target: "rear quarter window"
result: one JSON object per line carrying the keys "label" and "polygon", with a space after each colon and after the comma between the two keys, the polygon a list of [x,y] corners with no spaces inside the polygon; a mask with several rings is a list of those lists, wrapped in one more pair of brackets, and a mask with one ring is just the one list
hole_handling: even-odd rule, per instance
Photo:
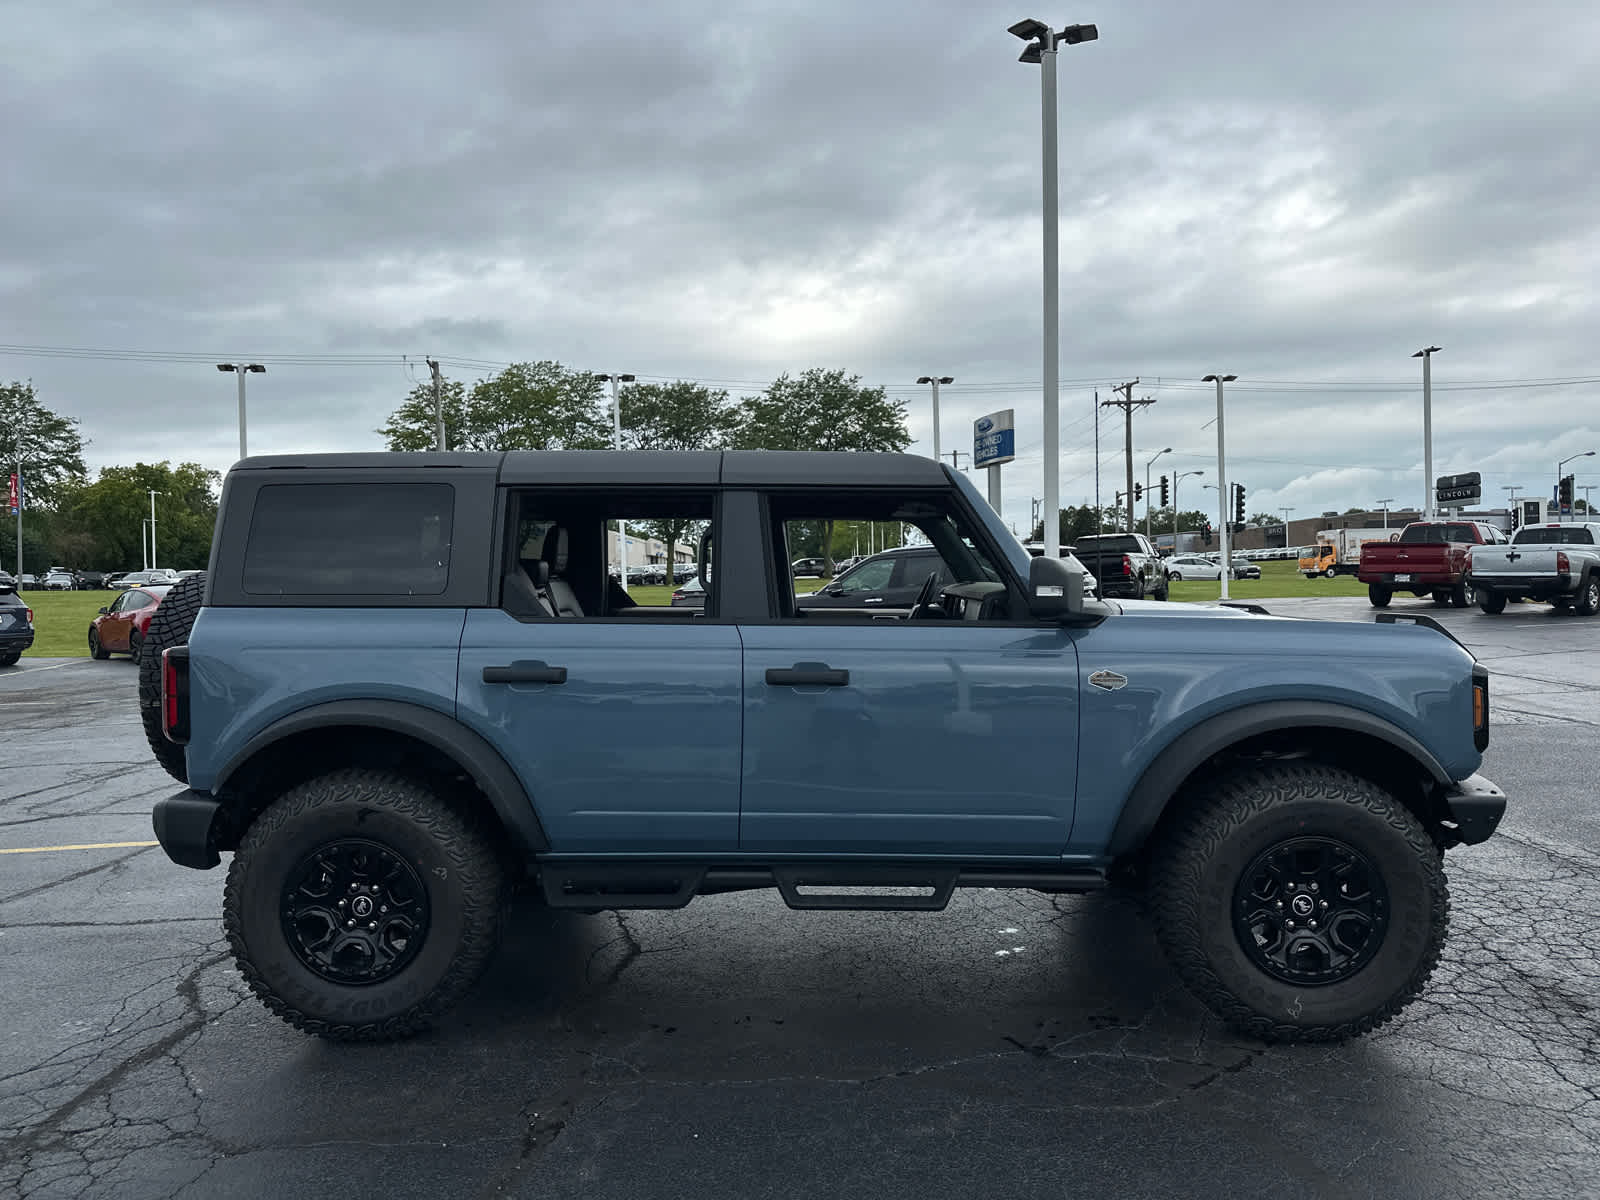
{"label": "rear quarter window", "polygon": [[256,497],[243,561],[242,590],[250,595],[440,595],[448,585],[455,488],[449,484],[395,483],[351,483],[347,484],[274,484],[261,487]]}

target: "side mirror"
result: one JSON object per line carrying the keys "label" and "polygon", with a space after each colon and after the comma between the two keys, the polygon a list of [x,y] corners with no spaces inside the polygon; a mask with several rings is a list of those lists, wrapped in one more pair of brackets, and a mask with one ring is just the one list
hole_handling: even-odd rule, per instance
{"label": "side mirror", "polygon": [[834,597],[838,597],[844,595],[844,590],[842,584],[834,583],[823,589],[824,594]]}
{"label": "side mirror", "polygon": [[1084,602],[1084,570],[1076,559],[1037,557],[1030,561],[1028,584],[1028,604],[1030,615],[1040,620],[1056,620],[1082,613]]}
{"label": "side mirror", "polygon": [[98,613],[101,615],[107,615],[109,612],[109,608],[104,606],[103,606],[98,609]]}

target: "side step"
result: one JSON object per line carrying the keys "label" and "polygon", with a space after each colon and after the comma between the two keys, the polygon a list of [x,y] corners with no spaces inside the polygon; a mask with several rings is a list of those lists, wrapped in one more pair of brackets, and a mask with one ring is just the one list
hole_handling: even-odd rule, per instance
{"label": "side step", "polygon": [[1025,867],[900,863],[842,862],[723,865],[662,862],[546,862],[539,863],[539,876],[546,902],[554,909],[681,909],[695,896],[776,887],[787,906],[794,910],[939,911],[947,907],[955,887],[1024,888],[1049,893],[1085,893],[1106,887],[1104,871],[1086,867]]}

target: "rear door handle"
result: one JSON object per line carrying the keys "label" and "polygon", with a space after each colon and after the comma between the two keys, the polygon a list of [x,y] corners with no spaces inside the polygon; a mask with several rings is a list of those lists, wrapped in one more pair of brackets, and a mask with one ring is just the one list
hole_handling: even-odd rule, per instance
{"label": "rear door handle", "polygon": [[764,674],[767,685],[780,686],[847,686],[849,682],[849,670],[830,668],[823,664],[797,664],[791,668],[768,668]]}
{"label": "rear door handle", "polygon": [[482,678],[484,683],[532,683],[561,684],[567,681],[567,667],[551,666],[538,660],[516,662],[501,666],[485,666],[482,671]]}

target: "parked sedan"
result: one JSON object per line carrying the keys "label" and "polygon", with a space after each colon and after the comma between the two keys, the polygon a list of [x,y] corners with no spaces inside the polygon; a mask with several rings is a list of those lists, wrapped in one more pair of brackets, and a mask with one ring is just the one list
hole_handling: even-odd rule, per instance
{"label": "parked sedan", "polygon": [[150,569],[130,573],[119,578],[114,586],[124,590],[136,587],[151,586],[167,586],[178,581],[176,573],[166,569]]}
{"label": "parked sedan", "polygon": [[1221,568],[1220,563],[1198,555],[1177,555],[1167,560],[1167,573],[1169,581],[1176,582],[1186,580],[1221,580]]}
{"label": "parked sedan", "polygon": [[1261,572],[1260,567],[1240,554],[1232,557],[1233,566],[1232,575],[1233,579],[1261,579]]}
{"label": "parked sedan", "polygon": [[138,662],[150,620],[169,587],[163,584],[138,586],[125,591],[108,607],[102,607],[89,626],[88,643],[91,656],[98,660],[108,659],[113,652],[127,653]]}
{"label": "parked sedan", "polygon": [[706,598],[704,588],[697,577],[687,581],[672,594],[670,604],[674,607],[704,607]]}
{"label": "parked sedan", "polygon": [[77,586],[76,578],[69,572],[65,571],[54,571],[45,576],[42,584],[43,590],[75,590]]}
{"label": "parked sedan", "polygon": [[15,587],[11,583],[0,584],[0,667],[8,667],[16,664],[23,652],[34,643],[33,610],[17,595]]}

